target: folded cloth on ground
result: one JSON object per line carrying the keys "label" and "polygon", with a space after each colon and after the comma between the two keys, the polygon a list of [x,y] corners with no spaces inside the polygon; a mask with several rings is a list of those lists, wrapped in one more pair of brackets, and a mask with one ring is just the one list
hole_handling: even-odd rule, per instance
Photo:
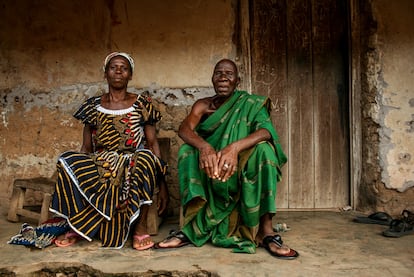
{"label": "folded cloth on ground", "polygon": [[23,223],[21,228],[18,234],[12,237],[7,243],[10,244],[22,245],[30,247],[34,247],[42,249],[52,244],[56,238],[58,236],[70,230],[70,227],[65,219],[61,218],[54,218],[46,221],[38,226],[34,228],[27,223]]}

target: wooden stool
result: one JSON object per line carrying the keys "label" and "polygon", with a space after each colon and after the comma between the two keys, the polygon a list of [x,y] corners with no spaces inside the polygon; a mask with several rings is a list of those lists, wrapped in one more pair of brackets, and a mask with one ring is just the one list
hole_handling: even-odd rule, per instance
{"label": "wooden stool", "polygon": [[[13,191],[7,219],[10,221],[15,222],[19,221],[19,215],[38,220],[39,224],[45,221],[49,218],[49,208],[52,194],[54,193],[55,185],[57,178],[57,173],[50,178],[41,177],[29,179],[16,179],[13,184]],[[158,214],[157,204],[158,198],[158,189],[154,190],[153,203],[149,208],[147,220],[147,229],[149,234],[154,235],[158,234],[158,230],[159,226],[162,222],[162,218]],[[23,206],[25,201],[26,189],[30,189],[37,192],[41,192],[43,195],[43,199],[40,213],[27,209]],[[170,149],[170,138],[158,138],[162,159],[167,162],[169,157]]]}
{"label": "wooden stool", "polygon": [[[19,221],[19,216],[24,216],[33,219],[38,220],[39,225],[40,224],[45,221],[49,218],[49,208],[51,200],[51,197],[54,191],[55,187],[56,178],[36,177],[38,178],[26,179],[16,179],[13,184],[13,190],[7,219],[10,221],[15,222]],[[41,192],[43,196],[40,213],[25,208],[24,205],[27,189],[33,190],[35,192]]]}

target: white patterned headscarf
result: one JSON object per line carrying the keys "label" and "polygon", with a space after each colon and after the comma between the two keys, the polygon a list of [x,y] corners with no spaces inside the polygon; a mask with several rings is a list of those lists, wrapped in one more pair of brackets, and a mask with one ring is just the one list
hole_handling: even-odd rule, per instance
{"label": "white patterned headscarf", "polygon": [[131,73],[135,72],[134,71],[134,61],[132,57],[128,53],[122,52],[112,52],[105,58],[104,63],[103,69],[104,73],[108,64],[111,60],[113,58],[117,56],[121,56],[127,59],[130,65],[131,69]]}

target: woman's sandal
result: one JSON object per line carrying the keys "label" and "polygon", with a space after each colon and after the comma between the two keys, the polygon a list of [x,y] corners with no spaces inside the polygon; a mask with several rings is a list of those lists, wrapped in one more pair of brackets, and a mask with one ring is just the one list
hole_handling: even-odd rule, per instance
{"label": "woman's sandal", "polygon": [[283,246],[283,242],[281,238],[281,236],[276,234],[277,235],[271,235],[267,236],[263,239],[262,246],[273,256],[280,259],[290,260],[295,259],[299,256],[298,252],[290,248],[290,252],[285,254],[280,254],[276,253],[271,250],[270,245],[272,243],[276,244],[278,247],[282,248]]}
{"label": "woman's sandal", "polygon": [[59,247],[66,247],[70,246],[74,244],[80,239],[81,239],[81,236],[74,231],[71,230],[62,235],[58,237],[54,240],[55,245]]}
{"label": "woman's sandal", "polygon": [[142,250],[146,250],[152,248],[154,246],[154,242],[151,241],[149,244],[145,244],[138,247],[134,247],[134,243],[137,242],[140,244],[146,240],[146,239],[150,238],[150,235],[146,234],[144,235],[133,235],[133,248],[140,251]]}
{"label": "woman's sandal", "polygon": [[[171,249],[180,248],[191,244],[191,242],[185,234],[181,231],[172,231],[169,236],[162,241],[155,244],[154,248],[159,250],[162,249]],[[181,242],[177,245],[173,246],[160,246],[160,243],[167,243],[174,239],[179,239],[180,241]]]}

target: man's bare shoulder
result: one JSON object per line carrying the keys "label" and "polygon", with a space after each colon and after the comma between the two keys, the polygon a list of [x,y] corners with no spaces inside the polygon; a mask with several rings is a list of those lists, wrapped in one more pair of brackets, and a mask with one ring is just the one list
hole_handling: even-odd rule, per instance
{"label": "man's bare shoulder", "polygon": [[213,101],[213,97],[207,97],[199,99],[193,104],[192,109],[194,113],[201,114],[210,113],[211,106]]}
{"label": "man's bare shoulder", "polygon": [[199,107],[201,108],[205,107],[209,107],[213,101],[213,97],[207,97],[199,99],[193,104],[193,107]]}
{"label": "man's bare shoulder", "polygon": [[209,104],[213,101],[214,97],[215,96],[209,96],[211,97],[207,97],[199,99],[194,103],[194,105],[199,103],[200,104]]}

